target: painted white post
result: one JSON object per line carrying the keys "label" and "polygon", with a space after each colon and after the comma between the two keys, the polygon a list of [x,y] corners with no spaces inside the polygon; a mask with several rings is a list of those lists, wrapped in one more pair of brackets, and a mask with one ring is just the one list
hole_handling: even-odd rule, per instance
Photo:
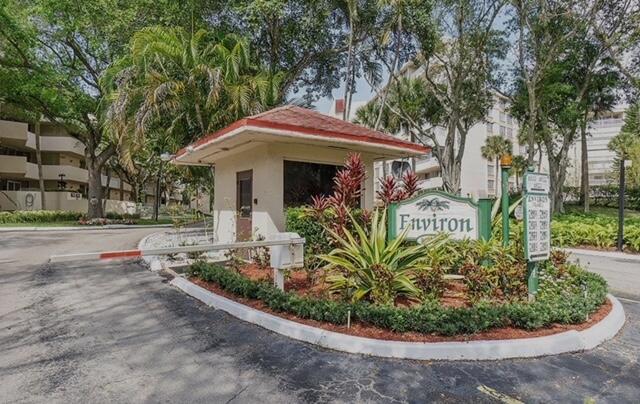
{"label": "painted white post", "polygon": [[[284,291],[284,270],[292,268],[298,268],[303,267],[304,261],[304,244],[290,244],[288,245],[276,245],[270,247],[270,264],[274,272],[274,286]],[[278,233],[269,235],[266,240],[270,241],[291,240],[301,238],[297,233],[288,232],[290,233]]]}

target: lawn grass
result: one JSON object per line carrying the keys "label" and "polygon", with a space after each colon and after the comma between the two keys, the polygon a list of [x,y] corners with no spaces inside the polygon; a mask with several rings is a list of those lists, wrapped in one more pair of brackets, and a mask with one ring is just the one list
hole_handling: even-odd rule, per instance
{"label": "lawn grass", "polygon": [[[588,216],[600,216],[617,219],[618,215],[618,209],[614,207],[591,206],[589,211]],[[556,215],[557,219],[567,215],[576,214],[585,215],[583,209],[583,205],[565,204],[565,213]],[[640,219],[640,211],[631,209],[625,208],[624,217],[628,219]]]}

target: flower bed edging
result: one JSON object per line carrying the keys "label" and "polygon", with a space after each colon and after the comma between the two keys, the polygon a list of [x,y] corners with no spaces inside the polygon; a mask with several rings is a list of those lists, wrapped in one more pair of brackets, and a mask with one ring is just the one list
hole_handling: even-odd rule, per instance
{"label": "flower bed edging", "polygon": [[612,303],[612,310],[603,320],[589,328],[581,331],[572,330],[548,336],[521,339],[459,342],[441,342],[429,343],[379,340],[338,333],[291,321],[241,304],[207,290],[182,277],[175,277],[170,284],[208,305],[226,312],[230,315],[288,337],[338,351],[384,357],[421,360],[489,360],[534,357],[586,350],[590,349],[615,336],[625,323],[625,315],[622,306],[618,300],[611,295],[606,295]]}

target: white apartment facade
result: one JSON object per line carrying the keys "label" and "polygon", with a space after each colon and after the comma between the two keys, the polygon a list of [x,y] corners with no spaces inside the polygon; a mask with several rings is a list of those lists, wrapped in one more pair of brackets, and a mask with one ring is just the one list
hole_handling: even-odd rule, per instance
{"label": "white apartment facade", "polygon": [[[88,176],[85,160],[85,146],[71,135],[62,127],[50,122],[42,122],[40,126],[40,144],[45,192],[45,208],[49,210],[62,210],[85,211],[87,204],[86,196]],[[36,153],[36,136],[28,123],[0,120],[0,210],[33,210],[42,209]],[[102,176],[102,183],[107,201],[107,211],[111,211],[132,213],[136,205],[132,200],[132,185],[120,180],[116,175],[108,175],[105,171]],[[147,203],[153,203],[153,189],[149,187],[145,190]]]}
{"label": "white apartment facade", "polygon": [[[487,160],[482,156],[481,149],[488,136],[499,135],[511,141],[513,146],[514,155],[523,154],[518,141],[518,126],[516,120],[509,114],[509,99],[498,91],[494,91],[494,102],[484,121],[473,126],[468,133],[461,170],[461,195],[474,198],[487,197],[494,197],[499,193],[500,181],[496,177],[496,162]],[[421,181],[420,185],[422,189],[440,189],[444,185],[439,164],[432,152],[414,160],[408,159],[404,161],[395,160],[377,164],[375,170],[376,177],[380,179],[387,175],[401,176],[405,170],[414,169]],[[408,77],[417,77],[424,74],[423,68],[416,69],[410,64],[402,68],[402,74]],[[439,143],[444,144],[446,135],[445,128],[435,128]],[[516,183],[514,175],[510,179],[510,189],[516,189]],[[400,134],[396,136],[409,140],[406,135]],[[376,183],[376,190],[379,190],[379,179]]]}
{"label": "white apartment facade", "polygon": [[[617,181],[613,176],[615,153],[608,148],[609,142],[621,131],[624,124],[626,105],[620,105],[607,112],[599,113],[597,118],[590,122],[588,128],[587,146],[588,158],[589,180],[590,186],[608,185]],[[581,180],[581,165],[582,149],[579,139],[569,150],[569,157],[571,161],[567,178],[567,185],[572,186],[580,186]]]}

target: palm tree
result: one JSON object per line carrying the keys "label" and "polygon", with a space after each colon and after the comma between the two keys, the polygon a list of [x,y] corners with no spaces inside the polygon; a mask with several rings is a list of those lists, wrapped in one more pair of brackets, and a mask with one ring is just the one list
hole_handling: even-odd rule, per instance
{"label": "palm tree", "polygon": [[526,171],[528,167],[528,161],[523,155],[518,155],[513,157],[512,163],[513,173],[515,176],[516,185],[516,189],[520,190],[520,183],[519,181]]}
{"label": "palm tree", "polygon": [[631,167],[626,172],[626,179],[630,186],[637,186],[640,182],[640,153],[640,103],[635,103],[627,109],[624,124],[620,133],[613,138],[608,145],[609,149],[615,152],[616,156],[613,163],[613,171],[617,178],[619,174],[621,160],[631,160]]}
{"label": "palm tree", "polygon": [[125,154],[132,144],[142,145],[145,135],[158,130],[167,130],[183,144],[243,117],[260,112],[276,104],[283,74],[279,72],[272,74],[266,69],[254,63],[248,43],[244,38],[234,35],[221,35],[203,30],[191,34],[180,28],[148,27],[133,35],[128,55],[114,63],[103,78],[105,88],[110,89],[107,115],[109,128]]}
{"label": "palm tree", "polygon": [[481,151],[482,157],[490,161],[495,161],[495,179],[494,183],[495,187],[495,194],[497,198],[500,194],[501,187],[500,170],[500,159],[503,155],[512,153],[512,145],[511,141],[498,135],[491,136],[488,136],[485,141],[485,145],[481,147]]}

